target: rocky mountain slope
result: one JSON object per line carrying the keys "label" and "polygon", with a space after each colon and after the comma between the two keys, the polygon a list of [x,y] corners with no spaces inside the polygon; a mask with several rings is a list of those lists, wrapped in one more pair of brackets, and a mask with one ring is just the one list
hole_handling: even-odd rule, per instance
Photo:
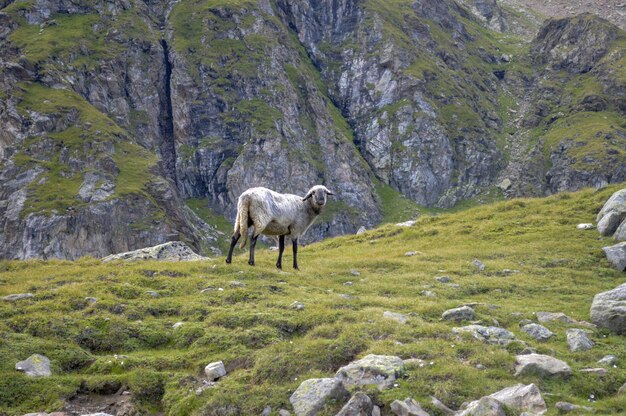
{"label": "rocky mountain slope", "polygon": [[[448,207],[467,199],[481,201],[516,195],[538,195],[621,181],[626,177],[625,74],[625,32],[591,14],[546,23],[529,44],[526,39],[537,30],[535,17],[494,1],[361,1],[309,2],[296,0],[162,1],[79,2],[60,0],[0,1],[0,119],[4,128],[0,132],[0,225],[0,256],[9,258],[102,256],[180,238],[205,251],[218,246],[220,215],[233,220],[237,196],[249,186],[266,186],[283,192],[302,193],[314,183],[324,183],[338,195],[310,233],[309,240],[352,232],[361,226],[370,227],[384,219],[404,196],[418,205]],[[201,220],[187,205],[210,207],[210,215]],[[512,183],[503,192],[495,186],[506,178]]]}

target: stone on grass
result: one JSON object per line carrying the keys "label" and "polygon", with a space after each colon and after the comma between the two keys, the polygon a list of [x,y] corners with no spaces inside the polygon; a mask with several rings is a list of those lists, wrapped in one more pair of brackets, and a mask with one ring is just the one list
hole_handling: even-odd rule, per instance
{"label": "stone on grass", "polygon": [[486,396],[476,401],[471,402],[466,409],[457,414],[457,416],[506,416],[506,413],[504,404],[498,400],[490,396]]}
{"label": "stone on grass", "polygon": [[184,322],[179,322],[181,321],[174,323],[172,326],[173,329],[176,329],[184,325]]}
{"label": "stone on grass", "polygon": [[358,235],[363,233],[367,231],[367,229],[363,226],[362,226],[357,230],[356,234]]}
{"label": "stone on grass", "polygon": [[555,404],[555,408],[560,411],[559,412],[563,413],[578,412],[576,413],[583,412],[589,412],[593,411],[593,408],[586,406],[581,406],[566,402],[558,402]]}
{"label": "stone on grass", "polygon": [[452,329],[453,333],[458,334],[469,333],[476,339],[489,344],[505,346],[518,340],[513,333],[505,329],[493,326],[472,325],[461,327],[456,327]]}
{"label": "stone on grass", "polygon": [[622,242],[612,246],[603,247],[602,249],[605,253],[608,260],[615,268],[621,271],[626,271],[626,242]]}
{"label": "stone on grass", "polygon": [[295,302],[291,303],[289,307],[292,309],[298,310],[302,310],[305,308],[304,304],[298,301],[293,301]]}
{"label": "stone on grass", "polygon": [[448,283],[452,281],[452,279],[448,276],[439,276],[434,279],[441,283]]}
{"label": "stone on grass", "polygon": [[573,324],[577,322],[563,313],[559,312],[536,312],[536,316],[538,321],[542,323],[557,321],[569,324]]}
{"label": "stone on grass", "polygon": [[587,331],[580,329],[567,329],[567,343],[570,351],[574,352],[583,351],[591,349],[594,345],[593,341],[589,339]]}
{"label": "stone on grass", "polygon": [[278,416],[291,416],[291,414],[288,410],[284,409],[280,409],[278,412]]}
{"label": "stone on grass", "polygon": [[328,403],[342,403],[349,397],[349,393],[345,388],[341,381],[335,378],[322,378],[318,379],[311,379],[303,381],[289,399],[294,409],[296,416],[315,416]]}
{"label": "stone on grass", "polygon": [[437,296],[435,292],[427,290],[422,290],[424,291],[419,291],[420,295],[427,297],[435,297]]}
{"label": "stone on grass", "polygon": [[619,224],[626,216],[626,189],[622,189],[615,192],[607,201],[603,206],[596,218],[598,224],[608,215],[613,215],[618,217],[615,221],[617,223],[612,230],[607,229],[603,235],[611,235],[615,230]]}
{"label": "stone on grass", "polygon": [[626,394],[626,383],[624,383],[618,390],[617,394],[620,395]]}
{"label": "stone on grass", "polygon": [[34,354],[30,356],[30,357],[23,361],[16,363],[15,368],[16,370],[24,372],[27,376],[36,377],[46,377],[51,376],[50,364],[50,360],[46,357],[42,355],[38,354]]}
{"label": "stone on grass", "polygon": [[597,224],[597,229],[600,235],[605,236],[612,236],[619,227],[622,220],[623,213],[613,211],[604,216]]}
{"label": "stone on grass", "polygon": [[415,255],[419,252],[415,251],[409,251],[405,253],[405,256],[410,257]]}
{"label": "stone on grass", "polygon": [[610,329],[618,334],[626,334],[626,282],[612,290],[596,294],[593,299],[590,311],[591,321],[598,326]]}
{"label": "stone on grass", "polygon": [[394,320],[402,324],[404,324],[408,321],[408,316],[399,313],[388,311],[383,312],[383,317],[389,319]]}
{"label": "stone on grass", "polygon": [[614,355],[607,355],[596,362],[599,364],[605,366],[609,366],[611,367],[616,365],[617,363],[617,357]]}
{"label": "stone on grass", "polygon": [[226,371],[224,365],[222,361],[216,361],[218,362],[213,362],[207,365],[204,370],[206,376],[209,381],[213,381],[222,377],[226,375]]}
{"label": "stone on grass", "polygon": [[392,386],[394,381],[398,378],[399,374],[404,368],[404,363],[402,359],[396,356],[375,355],[371,354],[359,360],[352,362],[338,370],[335,377],[347,386],[354,386],[375,385],[381,390]]}
{"label": "stone on grass", "polygon": [[26,299],[35,297],[32,293],[22,293],[20,294],[12,294],[2,297],[2,300],[7,301],[14,301]]}
{"label": "stone on grass", "polygon": [[354,269],[351,269],[350,272],[353,276],[360,276],[360,272]]}
{"label": "stone on grass", "polygon": [[182,242],[178,241],[171,241],[166,243],[151,247],[144,248],[132,251],[114,254],[102,258],[102,262],[108,262],[116,260],[134,261],[141,260],[176,261],[193,261],[208,260],[208,258],[196,254],[189,246]]}
{"label": "stone on grass", "polygon": [[89,303],[97,303],[98,301],[98,299],[94,297],[85,297],[84,300]]}
{"label": "stone on grass", "polygon": [[442,314],[442,319],[447,320],[453,320],[459,322],[465,320],[473,320],[475,317],[475,312],[471,307],[467,306],[460,307],[447,310]]}
{"label": "stone on grass", "polygon": [[147,294],[152,297],[155,298],[157,298],[159,296],[158,292],[154,291],[146,291],[146,295]]}
{"label": "stone on grass", "polygon": [[397,400],[393,401],[390,406],[391,410],[394,415],[401,416],[430,416],[426,411],[424,411],[418,402],[411,398],[407,398],[403,401]]}
{"label": "stone on grass", "polygon": [[534,415],[541,415],[547,411],[547,407],[540,391],[535,384],[524,385],[522,384],[517,384],[517,385],[506,388],[490,395],[489,397],[492,397],[518,412],[527,412]]}
{"label": "stone on grass", "polygon": [[533,338],[538,341],[546,341],[555,335],[550,330],[541,325],[533,323],[530,323],[523,326],[521,330],[526,333]]}
{"label": "stone on grass", "polygon": [[410,220],[408,221],[394,224],[397,226],[402,227],[410,227],[415,225],[416,223],[416,221],[414,220]]}
{"label": "stone on grass", "polygon": [[484,263],[477,259],[475,259],[472,261],[472,265],[476,267],[479,271],[484,271],[485,267]]}
{"label": "stone on grass", "polygon": [[601,377],[607,376],[608,372],[605,368],[604,368],[586,368],[578,370],[582,373],[591,374]]}
{"label": "stone on grass", "polygon": [[432,406],[436,408],[442,413],[449,416],[455,415],[456,412],[448,407],[442,402],[440,400],[433,396],[431,396],[431,402]]}
{"label": "stone on grass", "polygon": [[581,223],[577,225],[577,229],[583,230],[587,230],[594,229],[594,228],[593,224],[589,223]]}
{"label": "stone on grass", "polygon": [[567,378],[572,375],[572,371],[568,364],[551,356],[539,354],[528,354],[524,355],[516,355],[516,369],[515,376],[531,374],[536,374],[542,377],[554,377]]}
{"label": "stone on grass", "polygon": [[371,416],[373,409],[373,403],[371,399],[365,393],[361,392],[356,392],[351,398],[344,406],[335,416]]}

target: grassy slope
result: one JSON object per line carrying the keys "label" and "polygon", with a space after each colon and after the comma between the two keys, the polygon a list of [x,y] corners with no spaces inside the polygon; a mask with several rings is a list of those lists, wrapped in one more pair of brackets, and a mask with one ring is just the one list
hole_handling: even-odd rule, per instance
{"label": "grassy slope", "polygon": [[[126,384],[146,408],[154,410],[162,395],[164,411],[173,415],[210,414],[219,407],[242,406],[242,414],[259,414],[266,405],[289,408],[288,397],[301,381],[311,377],[330,376],[341,366],[369,352],[427,359],[426,368],[408,368],[398,387],[384,392],[368,391],[380,406],[411,395],[425,405],[431,393],[453,407],[517,382],[538,383],[551,409],[561,400],[594,406],[601,415],[626,411],[626,396],[616,397],[615,392],[626,379],[622,366],[626,359],[625,339],[597,329],[592,336],[597,346],[588,352],[570,353],[565,345],[566,324],[546,324],[558,335],[548,343],[536,343],[519,330],[518,321],[538,311],[562,311],[578,320],[587,320],[592,295],[622,283],[624,275],[611,268],[599,248],[611,242],[598,240],[597,232],[576,230],[576,223],[589,222],[616,186],[596,192],[590,190],[540,199],[512,200],[450,214],[422,217],[414,228],[400,228],[390,225],[361,234],[327,240],[301,249],[301,272],[279,272],[274,269],[275,253],[259,250],[255,269],[246,265],[244,256],[236,256],[233,265],[226,266],[221,258],[203,263],[160,263],[154,262],[103,264],[90,258],[76,262],[58,261],[0,262],[0,295],[30,291],[36,295],[32,300],[0,303],[0,411],[10,414],[59,409],[63,398],[83,384],[83,390],[100,391],[111,381]],[[471,301],[495,305],[495,309],[477,306],[478,319],[488,323],[494,319],[540,351],[568,361],[575,371],[568,382],[513,377],[514,353],[522,348],[518,344],[505,349],[451,336],[452,323],[439,321],[442,311]],[[36,352],[50,356],[55,376],[44,379],[30,379],[14,371],[14,363]],[[230,373],[216,386],[198,395],[194,392],[203,367],[214,360],[223,360]],[[583,375],[575,370],[592,366],[606,353],[617,354],[619,364],[600,383],[594,375]],[[406,326],[381,318],[385,309],[412,315]],[[433,277],[446,274],[461,286],[456,288],[436,282]],[[469,263],[477,257],[487,265],[481,274]],[[295,299],[306,303],[303,312],[288,308]],[[424,289],[437,293],[435,299],[419,295]],[[500,273],[504,268],[521,271],[508,277]],[[87,304],[85,295],[98,297],[97,304]],[[177,321],[187,322],[176,331],[170,326]],[[410,249],[420,252],[411,258],[403,255]],[[586,402],[591,393],[599,399],[595,404]],[[147,289],[159,292],[158,299],[148,296]],[[245,283],[243,288],[230,283],[235,280]],[[201,288],[215,289],[201,294]],[[478,362],[487,368],[476,369]]]}

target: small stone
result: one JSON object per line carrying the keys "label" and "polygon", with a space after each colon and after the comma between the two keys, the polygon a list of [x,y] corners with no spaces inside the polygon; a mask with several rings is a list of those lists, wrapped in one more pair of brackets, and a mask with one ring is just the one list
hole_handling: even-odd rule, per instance
{"label": "small stone", "polygon": [[363,233],[367,231],[367,229],[363,226],[362,226],[357,230],[356,234],[358,235]]}
{"label": "small stone", "polygon": [[573,324],[577,322],[563,313],[557,312],[559,313],[547,312],[536,312],[537,320],[541,323],[556,321],[562,322],[564,323]]}
{"label": "small stone", "polygon": [[213,381],[222,377],[226,375],[226,371],[224,365],[222,361],[214,362],[207,365],[204,370],[206,376],[209,381]]}
{"label": "small stone", "polygon": [[400,416],[429,416],[429,414],[423,410],[418,402],[411,398],[406,398],[404,401],[396,400],[392,402],[390,406],[391,410],[395,415]]}
{"label": "small stone", "polygon": [[408,318],[407,316],[399,313],[389,311],[385,311],[383,314],[384,319],[385,318],[394,320],[402,324],[404,324],[407,322]]}
{"label": "small stone", "polygon": [[579,412],[581,411],[585,412],[589,412],[593,411],[593,408],[585,406],[581,406],[566,402],[557,402],[554,407],[562,413],[567,413],[575,411]]}
{"label": "small stone", "polygon": [[173,330],[174,329],[176,329],[184,325],[184,322],[177,322],[172,325]]}
{"label": "small stone", "polygon": [[472,265],[476,267],[479,271],[484,271],[485,267],[484,263],[483,263],[477,259],[475,259],[472,261]]}
{"label": "small stone", "polygon": [[232,288],[242,288],[246,287],[246,284],[242,282],[238,281],[234,280],[236,281],[231,281],[229,282],[229,286]]}
{"label": "small stone", "polygon": [[587,331],[580,329],[567,329],[567,343],[570,351],[575,352],[588,350],[594,347],[594,343],[588,337]]}
{"label": "small stone", "polygon": [[572,375],[572,370],[565,362],[550,356],[539,354],[529,354],[525,355],[516,355],[516,369],[515,376],[530,374],[537,374],[543,377],[554,377],[567,378]]}
{"label": "small stone", "polygon": [[439,276],[435,277],[435,280],[441,283],[448,283],[452,281],[452,279],[448,276]]}
{"label": "small stone", "polygon": [[614,367],[617,363],[617,357],[614,355],[607,355],[596,362],[599,364],[605,366]]}
{"label": "small stone", "polygon": [[27,376],[34,377],[46,377],[51,376],[50,364],[50,360],[46,357],[42,355],[38,354],[34,354],[30,356],[30,357],[23,361],[16,363],[15,368],[16,370],[24,372]]}
{"label": "small stone", "polygon": [[457,289],[461,287],[460,284],[454,283],[447,283],[446,285],[451,288]]}
{"label": "small stone", "polygon": [[578,370],[582,373],[584,373],[596,375],[600,377],[606,376],[609,372],[604,368],[587,368]]}
{"label": "small stone", "polygon": [[94,297],[85,297],[84,300],[89,303],[97,303],[98,301],[98,299]]}
{"label": "small stone", "polygon": [[509,275],[520,273],[520,271],[515,269],[504,269],[497,273],[502,276],[511,276]]}
{"label": "small stone", "polygon": [[408,221],[394,224],[397,226],[402,227],[410,227],[415,225],[416,223],[416,221],[414,220],[410,220]]}
{"label": "small stone", "polygon": [[405,256],[410,257],[415,255],[419,252],[415,251],[409,251],[405,253]]}
{"label": "small stone", "polygon": [[517,340],[514,334],[507,330],[502,328],[492,326],[474,325],[452,328],[452,332],[456,334],[469,333],[476,339],[489,344],[505,346]]}
{"label": "small stone", "polygon": [[360,272],[354,269],[353,269],[349,271],[351,272],[350,273],[354,276],[360,276]]}
{"label": "small stone", "polygon": [[590,230],[596,228],[590,223],[581,223],[577,225],[577,229],[582,230]]}
{"label": "small stone", "polygon": [[555,335],[550,330],[546,328],[541,325],[533,323],[525,325],[520,329],[538,341],[542,341],[543,342],[548,340]]}
{"label": "small stone", "polygon": [[272,410],[271,406],[266,406],[263,410],[261,416],[270,416],[271,414],[271,410]]}
{"label": "small stone", "polygon": [[295,302],[291,303],[289,307],[292,309],[298,310],[302,310],[305,308],[304,304],[298,301],[293,301]]}
{"label": "small stone", "polygon": [[435,297],[437,296],[435,292],[427,290],[422,290],[424,291],[419,291],[420,295],[427,297]]}
{"label": "small stone", "polygon": [[335,416],[367,416],[371,415],[373,408],[373,403],[369,397],[365,393],[361,392],[356,392],[351,398]]}
{"label": "small stone", "polygon": [[152,297],[155,298],[159,296],[159,294],[157,292],[153,291],[146,291],[146,295],[147,294]]}
{"label": "small stone", "polygon": [[624,383],[618,390],[617,394],[620,395],[626,394],[626,383]]}
{"label": "small stone", "polygon": [[35,297],[32,293],[23,293],[21,294],[13,294],[2,297],[2,300],[7,301],[14,301],[26,299]]}
{"label": "small stone", "polygon": [[475,317],[475,312],[471,307],[467,306],[460,307],[447,310],[442,314],[442,319],[447,320],[453,320],[459,322],[466,320],[473,320]]}
{"label": "small stone", "polygon": [[346,283],[345,281],[343,285],[346,286],[352,286],[353,284],[353,282],[351,281],[347,281]]}
{"label": "small stone", "polygon": [[483,370],[486,368],[483,364],[477,364],[475,367],[476,369]]}
{"label": "small stone", "polygon": [[486,396],[476,401],[471,402],[466,409],[461,412],[456,415],[458,416],[506,416],[505,407],[503,403],[498,400],[490,396]]}
{"label": "small stone", "polygon": [[392,386],[395,380],[399,377],[400,373],[404,368],[404,362],[401,358],[394,356],[387,356],[370,354],[359,360],[350,363],[337,371],[335,378],[339,380],[347,387],[354,386],[375,385],[380,389],[388,388]]}

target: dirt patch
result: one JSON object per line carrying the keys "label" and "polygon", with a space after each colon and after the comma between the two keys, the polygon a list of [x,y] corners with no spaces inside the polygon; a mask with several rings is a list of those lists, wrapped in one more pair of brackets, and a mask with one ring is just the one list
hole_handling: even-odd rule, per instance
{"label": "dirt patch", "polygon": [[67,400],[63,411],[66,416],[77,416],[85,414],[97,413],[101,412],[117,416],[134,416],[139,414],[132,401],[131,394],[127,391],[121,389],[117,392],[112,394],[78,394]]}

